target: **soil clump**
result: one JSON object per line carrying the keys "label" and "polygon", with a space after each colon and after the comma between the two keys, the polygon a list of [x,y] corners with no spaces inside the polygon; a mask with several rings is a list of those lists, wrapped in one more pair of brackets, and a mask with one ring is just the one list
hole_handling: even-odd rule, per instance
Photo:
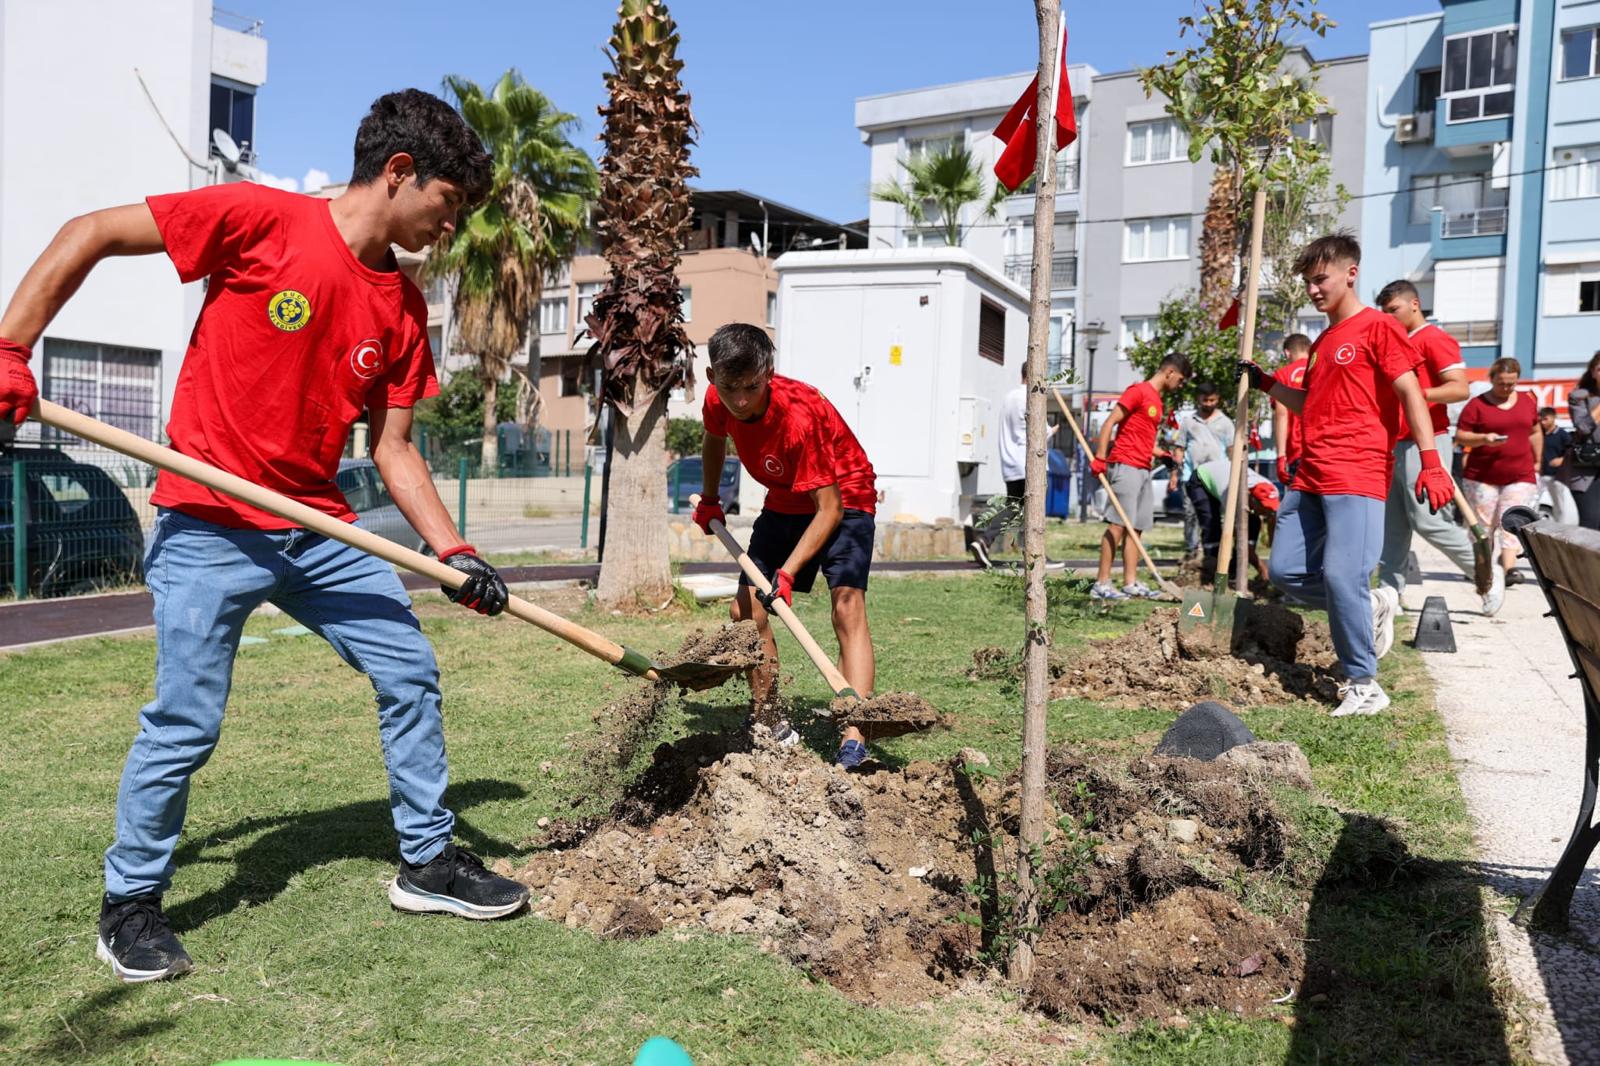
{"label": "soil clump", "polygon": [[929,730],[943,724],[942,716],[928,701],[913,693],[888,692],[863,700],[844,697],[834,699],[830,704],[831,719],[840,726],[853,726],[859,729],[869,742]]}
{"label": "soil clump", "polygon": [[[603,822],[569,848],[538,853],[514,875],[532,889],[537,915],[607,937],[647,936],[658,930],[697,929],[750,936],[861,1003],[904,1003],[944,996],[987,969],[1008,948],[1010,875],[1016,864],[1017,781],[994,776],[982,754],[971,750],[946,763],[916,762],[897,772],[847,773],[818,760],[806,748],[780,747],[759,727],[749,737],[703,734],[657,747],[651,765]],[[1062,750],[1049,761],[1053,836],[1044,853],[1048,901],[1030,1006],[1063,1017],[1165,1018],[1188,1007],[1258,1011],[1298,982],[1304,958],[1290,929],[1249,911],[1236,896],[1264,879],[1282,879],[1291,832],[1258,775],[1217,763],[1144,756],[1122,766],[1088,762]]]}
{"label": "soil clump", "polygon": [[1228,649],[1228,634],[1221,634],[1223,647],[1217,648],[1207,632],[1181,632],[1177,608],[1158,610],[1125,635],[1095,642],[1069,660],[1052,689],[1054,698],[1074,697],[1126,708],[1166,707],[1179,710],[1200,699],[1222,698],[1241,706],[1290,702],[1296,698],[1336,702],[1336,659],[1328,627],[1280,604],[1253,602],[1241,614],[1242,622]]}

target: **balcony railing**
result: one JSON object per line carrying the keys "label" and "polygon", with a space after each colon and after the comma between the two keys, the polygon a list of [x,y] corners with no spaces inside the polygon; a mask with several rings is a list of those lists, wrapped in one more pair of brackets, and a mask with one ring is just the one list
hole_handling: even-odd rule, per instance
{"label": "balcony railing", "polygon": [[[1077,255],[1070,253],[1058,253],[1052,257],[1051,270],[1051,290],[1070,289],[1075,288],[1077,284]],[[1031,287],[1032,255],[1012,255],[1006,257],[1004,267],[1005,276],[1026,289]]]}
{"label": "balcony railing", "polygon": [[1440,327],[1462,345],[1489,345],[1498,344],[1500,339],[1500,322],[1496,320],[1440,323]]}
{"label": "balcony railing", "polygon": [[[1074,160],[1057,160],[1056,184],[1056,194],[1073,193],[1078,192],[1079,163]],[[1012,195],[1016,197],[1031,196],[1033,180],[1030,176]]]}
{"label": "balcony railing", "polygon": [[1508,209],[1504,207],[1486,207],[1464,212],[1446,213],[1442,221],[1442,237],[1453,238],[1506,234]]}

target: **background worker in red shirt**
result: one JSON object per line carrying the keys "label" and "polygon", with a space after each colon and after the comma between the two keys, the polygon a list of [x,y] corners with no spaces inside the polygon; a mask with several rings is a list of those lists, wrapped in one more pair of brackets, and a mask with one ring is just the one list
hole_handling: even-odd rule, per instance
{"label": "background worker in red shirt", "polygon": [[1513,506],[1535,507],[1537,495],[1537,467],[1543,448],[1543,431],[1532,395],[1517,388],[1521,372],[1520,364],[1514,357],[1500,357],[1489,368],[1491,389],[1469,400],[1459,415],[1457,439],[1468,450],[1463,469],[1463,492],[1499,546],[1495,569],[1495,587],[1503,588],[1516,563],[1519,552],[1519,538],[1501,528],[1501,517]]}
{"label": "background worker in red shirt", "polygon": [[[1474,553],[1470,535],[1463,526],[1429,510],[1410,489],[1420,471],[1420,458],[1402,410],[1392,479],[1385,514],[1385,537],[1378,570],[1379,581],[1403,593],[1408,558],[1414,531],[1445,554],[1470,580],[1474,574]],[[1458,342],[1443,330],[1427,322],[1422,313],[1418,292],[1412,283],[1403,279],[1391,282],[1378,293],[1376,306],[1399,323],[1424,359],[1416,371],[1428,404],[1436,445],[1441,456],[1452,454],[1446,405],[1468,399],[1469,385]],[[1505,590],[1498,579],[1483,599],[1483,612],[1489,616],[1499,610]]]}
{"label": "background worker in red shirt", "polygon": [[[1282,403],[1273,400],[1273,439],[1277,448],[1276,472],[1278,481],[1285,492],[1291,484],[1300,449],[1300,435],[1299,416]],[[1311,339],[1304,334],[1296,333],[1284,338],[1283,349],[1288,361],[1274,373],[1275,379],[1292,389],[1302,389],[1311,348]]]}
{"label": "background worker in red shirt", "polygon": [[1435,512],[1453,499],[1455,485],[1439,460],[1425,400],[1415,370],[1423,360],[1395,320],[1361,304],[1356,289],[1361,248],[1354,238],[1336,233],[1309,243],[1294,265],[1314,306],[1328,316],[1330,325],[1314,342],[1303,391],[1284,385],[1250,360],[1240,362],[1252,385],[1301,415],[1301,451],[1292,486],[1280,508],[1269,568],[1271,580],[1297,600],[1327,610],[1335,649],[1348,683],[1334,716],[1377,714],[1390,702],[1376,679],[1377,662],[1391,647],[1398,596],[1391,586],[1368,587],[1381,548],[1394,445],[1402,406],[1417,438],[1422,470],[1413,489]]}
{"label": "background worker in red shirt", "polygon": [[[21,282],[0,324],[0,361],[13,367],[0,383],[0,407],[28,406],[15,387],[32,345],[96,263],[110,256],[167,253],[183,282],[210,279],[178,380],[167,430],[174,449],[350,522],[356,518],[333,481],[352,423],[368,412],[374,463],[400,510],[441,559],[470,578],[451,599],[492,615],[507,603],[505,584],[460,538],[410,437],[413,404],[436,391],[424,297],[399,271],[390,245],[417,252],[452,231],[460,208],[489,192],[492,162],[459,114],[435,96],[410,89],[379,98],[358,129],[350,186],[333,201],[242,183],[208,187],[85,215],[68,222]],[[115,840],[107,851],[97,954],[122,981],[154,981],[192,968],[163,911],[193,774],[210,758],[218,740],[234,659],[247,617],[268,600],[328,641],[345,661],[371,679],[401,861],[388,895],[395,908],[493,919],[523,907],[527,889],[488,872],[477,858],[451,844],[454,816],[443,804],[447,773],[437,664],[396,574],[388,563],[164,471],[151,498],[160,510],[144,565],[157,627],[155,698],[142,709],[117,796]]]}
{"label": "background worker in red shirt", "polygon": [[[1099,430],[1091,472],[1104,475],[1136,531],[1143,533],[1153,524],[1152,463],[1158,432],[1163,420],[1165,394],[1180,390],[1190,375],[1190,363],[1182,354],[1169,354],[1149,379],[1129,386]],[[1110,601],[1131,598],[1154,598],[1159,594],[1137,580],[1138,554],[1115,509],[1109,507],[1104,517],[1108,524],[1100,546],[1098,578],[1091,590],[1091,598]],[[1110,583],[1113,563],[1119,546],[1123,552],[1124,587],[1120,590]]]}
{"label": "background worker in red shirt", "polygon": [[[710,376],[702,411],[705,430],[702,452],[706,481],[692,520],[709,535],[711,519],[724,520],[717,490],[730,436],[744,469],[768,489],[763,509],[754,524],[747,553],[773,585],[772,596],[792,606],[794,592],[810,592],[819,570],[828,583],[832,600],[832,621],[840,647],[839,671],[862,698],[872,695],[876,664],[867,620],[866,593],[875,535],[876,477],[866,454],[836,408],[814,386],[773,374],[773,344],[761,326],[734,322],[718,329],[709,341]],[[772,698],[778,667],[777,649],[768,614],[769,604],[742,576],[731,617],[756,620],[766,649],[766,662],[751,673],[752,700],[759,710]],[[836,764],[850,770],[866,757],[865,737],[850,726],[843,733]],[[787,733],[786,723],[774,732]]]}

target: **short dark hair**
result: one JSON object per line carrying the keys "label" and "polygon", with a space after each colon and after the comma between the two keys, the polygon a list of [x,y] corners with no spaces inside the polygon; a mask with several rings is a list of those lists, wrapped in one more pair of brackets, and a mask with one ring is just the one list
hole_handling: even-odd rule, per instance
{"label": "short dark hair", "polygon": [[1184,354],[1174,352],[1166,355],[1158,367],[1158,372],[1170,367],[1176,369],[1187,379],[1192,373],[1190,361]]}
{"label": "short dark hair", "polygon": [[748,323],[729,323],[717,329],[710,338],[708,347],[711,370],[717,375],[726,374],[740,376],[771,373],[775,357],[773,344],[763,327]]}
{"label": "short dark hair", "polygon": [[1303,249],[1292,268],[1295,276],[1303,276],[1316,267],[1328,263],[1344,261],[1359,265],[1361,256],[1359,243],[1354,236],[1345,231],[1337,231],[1315,239]]}
{"label": "short dark hair", "polygon": [[1382,309],[1386,307],[1391,300],[1409,298],[1420,299],[1420,295],[1414,284],[1408,280],[1398,279],[1389,283],[1377,294],[1376,301],[1378,308]]}
{"label": "short dark hair", "polygon": [[1220,391],[1216,385],[1208,381],[1196,382],[1192,387],[1193,394],[1198,397],[1214,394],[1220,394]]}
{"label": "short dark hair", "polygon": [[1505,356],[1494,360],[1489,369],[1489,376],[1492,378],[1503,373],[1514,373],[1520,378],[1522,374],[1522,368],[1519,361],[1515,357]]}
{"label": "short dark hair", "polygon": [[1541,417],[1547,416],[1555,417],[1557,412],[1555,408],[1551,406],[1544,406],[1539,409],[1538,414]]}
{"label": "short dark hair", "polygon": [[1309,351],[1312,343],[1310,338],[1302,333],[1294,333],[1284,338],[1283,348],[1286,353],[1293,351],[1298,352],[1304,352]]}
{"label": "short dark hair", "polygon": [[416,88],[386,94],[375,100],[358,128],[355,140],[351,186],[367,185],[378,179],[390,157],[403,152],[412,156],[419,187],[439,176],[461,187],[469,204],[478,202],[488,195],[492,185],[492,159],[476,134],[456,110],[439,97]]}

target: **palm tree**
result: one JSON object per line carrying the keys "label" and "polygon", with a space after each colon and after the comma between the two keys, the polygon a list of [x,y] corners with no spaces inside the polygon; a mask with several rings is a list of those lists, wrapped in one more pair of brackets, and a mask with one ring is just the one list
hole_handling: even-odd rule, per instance
{"label": "palm tree", "polygon": [[688,96],[681,85],[677,29],[662,0],[622,0],[607,50],[614,69],[605,77],[609,98],[604,108],[602,179],[596,224],[610,272],[606,288],[596,296],[586,323],[595,340],[589,360],[603,370],[603,395],[612,408],[614,446],[610,457],[606,546],[596,593],[606,605],[660,604],[672,594],[666,535],[666,408],[669,389],[689,381],[692,346],[685,334],[676,268],[689,233],[692,212],[687,180],[697,172],[687,161],[694,130]]}
{"label": "palm tree", "polygon": [[874,187],[871,194],[874,199],[895,204],[902,208],[913,225],[924,226],[934,217],[947,245],[960,248],[966,232],[961,225],[962,210],[969,204],[981,204],[980,217],[984,221],[995,218],[1008,193],[998,182],[986,197],[982,168],[965,146],[954,143],[945,148],[901,161],[906,173],[906,183],[885,182]]}
{"label": "palm tree", "polygon": [[590,212],[598,189],[597,171],[590,157],[567,138],[577,124],[576,116],[558,110],[543,93],[529,86],[514,69],[506,72],[487,95],[472,80],[452,75],[444,83],[463,116],[493,156],[493,181],[489,195],[459,222],[454,236],[434,246],[427,264],[427,274],[454,280],[455,345],[478,358],[483,391],[482,469],[493,472],[498,460],[495,409],[500,383],[517,353],[527,345],[545,279],[569,260],[588,230]]}

